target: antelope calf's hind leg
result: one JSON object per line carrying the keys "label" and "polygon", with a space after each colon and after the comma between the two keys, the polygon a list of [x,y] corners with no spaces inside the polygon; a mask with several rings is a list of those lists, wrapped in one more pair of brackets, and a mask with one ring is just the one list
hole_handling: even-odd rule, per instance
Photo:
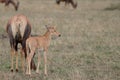
{"label": "antelope calf's hind leg", "polygon": [[29,54],[27,57],[27,71],[29,71],[25,73],[28,75],[31,75],[31,65],[30,67],[31,61],[32,60],[35,50],[31,50],[30,56]]}
{"label": "antelope calf's hind leg", "polygon": [[40,53],[38,51],[38,62],[36,72],[37,73],[39,74],[39,67],[41,62],[40,61]]}
{"label": "antelope calf's hind leg", "polygon": [[44,73],[47,77],[48,74],[47,73],[47,58],[46,51],[44,51]]}
{"label": "antelope calf's hind leg", "polygon": [[28,56],[26,60],[27,64],[26,75],[31,75],[30,67],[30,63],[31,61],[29,57]]}

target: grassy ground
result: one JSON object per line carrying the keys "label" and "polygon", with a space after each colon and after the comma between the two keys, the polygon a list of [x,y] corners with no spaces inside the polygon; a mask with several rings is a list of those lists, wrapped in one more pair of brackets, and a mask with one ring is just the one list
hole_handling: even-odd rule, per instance
{"label": "grassy ground", "polygon": [[[20,0],[20,7],[18,11],[19,12],[15,12],[13,6],[10,5],[10,7],[6,9],[3,4],[0,4],[0,58],[0,80],[120,80],[120,21],[120,1],[118,0],[77,0],[78,4],[78,8],[74,10],[70,5],[66,7],[64,7],[64,3],[59,6],[55,4],[55,0]],[[23,14],[27,16],[32,25],[32,34],[35,35],[40,35],[44,33],[46,29],[45,29],[44,25],[48,24],[56,26],[58,31],[62,34],[62,37],[54,40],[52,40],[48,55],[48,77],[43,76],[43,57],[42,59],[42,63],[40,67],[40,74],[36,74],[33,70],[32,72],[33,76],[31,77],[26,76],[25,73],[22,72],[19,64],[20,69],[18,73],[15,72],[11,73],[10,70],[10,52],[9,39],[7,38],[3,38],[2,35],[7,35],[5,31],[5,27],[8,20],[11,17],[16,14]]]}

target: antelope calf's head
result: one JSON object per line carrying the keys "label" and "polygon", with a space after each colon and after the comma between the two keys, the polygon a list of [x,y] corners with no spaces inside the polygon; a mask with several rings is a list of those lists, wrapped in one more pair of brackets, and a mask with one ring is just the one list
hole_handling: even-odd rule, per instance
{"label": "antelope calf's head", "polygon": [[50,32],[51,36],[56,36],[60,37],[61,35],[56,29],[55,27],[47,27],[46,25],[47,30]]}

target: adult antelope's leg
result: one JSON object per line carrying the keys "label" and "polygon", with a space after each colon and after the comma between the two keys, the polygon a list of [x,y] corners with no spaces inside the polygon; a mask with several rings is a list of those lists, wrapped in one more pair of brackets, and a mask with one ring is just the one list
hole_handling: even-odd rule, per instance
{"label": "adult antelope's leg", "polygon": [[[13,68],[14,68],[14,55],[15,55],[14,40],[12,34],[11,34],[12,32],[11,32],[11,28],[10,27],[8,27],[8,34],[9,34],[9,38],[11,39],[9,41],[10,41],[10,46],[11,46],[11,53],[10,54],[11,54],[11,72],[13,72]],[[9,25],[8,25],[9,26]]]}
{"label": "adult antelope's leg", "polygon": [[14,59],[15,51],[12,47],[11,50],[11,72],[13,72],[14,65],[13,62],[14,64]]}
{"label": "adult antelope's leg", "polygon": [[40,61],[40,54],[38,50],[38,62],[37,66],[36,73],[39,73],[39,69]]}
{"label": "adult antelope's leg", "polygon": [[14,46],[15,50],[16,62],[16,72],[18,72],[18,56],[17,49],[18,51],[17,47],[18,43],[14,41],[15,43],[15,48]]}
{"label": "adult antelope's leg", "polygon": [[16,72],[18,72],[18,55],[17,51],[15,51],[16,61]]}
{"label": "adult antelope's leg", "polygon": [[44,74],[47,75],[47,50],[45,50],[44,53],[44,65],[45,63],[44,68]]}
{"label": "adult antelope's leg", "polygon": [[23,49],[21,49],[21,64],[23,72],[25,71],[25,66],[24,63],[25,65],[24,61],[25,63],[25,59],[24,55],[25,57]]}

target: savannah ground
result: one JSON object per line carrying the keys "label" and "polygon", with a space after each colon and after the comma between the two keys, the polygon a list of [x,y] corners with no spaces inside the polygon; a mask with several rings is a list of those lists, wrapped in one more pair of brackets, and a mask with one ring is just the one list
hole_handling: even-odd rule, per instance
{"label": "savannah ground", "polygon": [[[20,2],[20,7],[19,9],[16,13],[12,5],[10,5],[10,7],[6,9],[3,4],[0,4],[0,80],[120,80],[120,1],[118,0],[77,0],[78,4],[78,5],[77,9],[74,9],[70,6],[64,7],[64,3],[63,3],[59,6],[55,4],[55,0],[19,0]],[[31,23],[32,27],[32,35],[42,35],[46,30],[44,26],[47,24],[54,25],[55,25],[57,29],[62,35],[61,37],[56,39],[52,40],[48,53],[48,77],[45,77],[43,72],[44,68],[43,63],[43,53],[41,53],[41,59],[40,74],[36,74],[35,71],[32,71],[32,75],[31,77],[27,76],[21,71],[20,58],[20,53],[19,56],[19,72],[15,72],[11,73],[10,70],[10,49],[9,40],[8,38],[4,38],[4,36],[7,36],[5,29],[7,22],[12,16],[16,15],[17,14],[22,14],[26,15]],[[36,53],[35,59],[35,63],[37,63],[36,60],[37,55]]]}

